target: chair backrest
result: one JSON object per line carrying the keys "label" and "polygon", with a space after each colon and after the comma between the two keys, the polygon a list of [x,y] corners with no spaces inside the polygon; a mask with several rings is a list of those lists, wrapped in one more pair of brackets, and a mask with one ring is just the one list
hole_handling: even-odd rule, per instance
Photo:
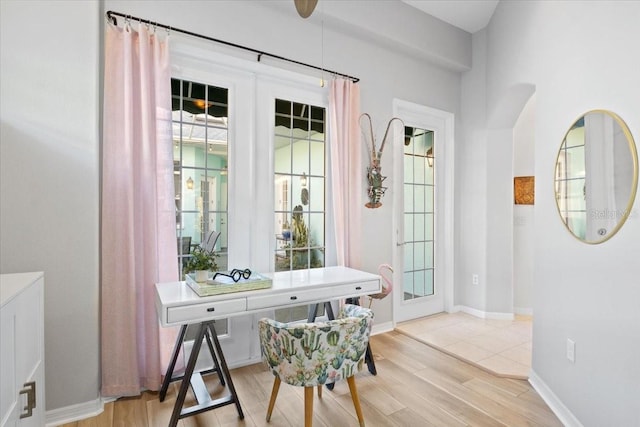
{"label": "chair backrest", "polygon": [[210,253],[214,251],[217,241],[220,236],[221,232],[217,232],[212,230],[213,231],[208,232],[201,244],[202,249]]}
{"label": "chair backrest", "polygon": [[366,352],[373,320],[373,312],[369,309],[355,305],[345,304],[341,310],[338,319],[323,322],[288,324],[265,318],[259,321],[259,330],[262,358],[276,376],[286,383],[297,386],[314,386],[333,382],[350,377],[362,369],[364,365],[364,357]]}
{"label": "chair backrest", "polygon": [[178,248],[179,254],[185,255],[189,255],[190,253],[191,241],[192,237],[190,236],[183,236],[177,239],[179,247]]}

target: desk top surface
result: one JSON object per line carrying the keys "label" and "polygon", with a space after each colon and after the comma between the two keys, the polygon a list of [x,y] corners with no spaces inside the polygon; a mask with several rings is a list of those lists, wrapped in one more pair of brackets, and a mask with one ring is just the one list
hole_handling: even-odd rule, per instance
{"label": "desk top surface", "polygon": [[164,305],[178,304],[185,305],[213,301],[219,301],[245,297],[266,295],[289,292],[293,290],[304,290],[367,281],[379,281],[381,276],[347,267],[335,266],[330,267],[266,273],[261,273],[262,275],[272,279],[272,287],[265,289],[244,291],[204,297],[198,296],[184,281],[160,283],[156,284],[157,295],[160,301]]}

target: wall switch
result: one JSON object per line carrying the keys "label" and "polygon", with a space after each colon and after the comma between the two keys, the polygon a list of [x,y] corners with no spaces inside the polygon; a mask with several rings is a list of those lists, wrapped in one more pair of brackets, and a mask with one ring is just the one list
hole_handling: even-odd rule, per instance
{"label": "wall switch", "polygon": [[573,363],[575,363],[575,343],[572,339],[567,339],[566,351],[566,355],[568,360]]}
{"label": "wall switch", "polygon": [[478,274],[473,274],[472,277],[472,284],[474,285],[478,285],[479,283],[479,278]]}

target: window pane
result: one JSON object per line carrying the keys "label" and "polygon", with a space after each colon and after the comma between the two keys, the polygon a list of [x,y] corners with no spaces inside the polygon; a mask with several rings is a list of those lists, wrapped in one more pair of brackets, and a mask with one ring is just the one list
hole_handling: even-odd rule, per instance
{"label": "window pane", "polygon": [[283,100],[275,100],[274,159],[274,218],[275,240],[274,259],[276,271],[317,267],[324,266],[325,228],[325,121],[325,108]]}
{"label": "window pane", "polygon": [[424,214],[425,234],[425,239],[428,240],[434,240],[433,228],[434,222],[434,214],[432,213],[426,213],[428,214]]}
{"label": "window pane", "polygon": [[414,255],[413,257],[414,251],[414,243],[406,242],[404,246],[404,258],[405,262],[404,269],[406,271],[410,271],[414,270]]}
{"label": "window pane", "polygon": [[413,289],[414,285],[414,273],[412,272],[404,272],[403,277],[403,288],[404,300],[412,299],[414,293]]}
{"label": "window pane", "polygon": [[425,212],[425,187],[422,185],[414,185],[414,195],[413,208],[414,212]]}
{"label": "window pane", "polygon": [[414,215],[409,213],[405,213],[404,216],[404,237],[403,241],[405,242],[414,240],[413,239],[414,229]]}
{"label": "window pane", "polygon": [[[214,249],[220,255],[216,261],[220,268],[226,268],[228,209],[227,181],[228,155],[227,105],[229,93],[227,89],[194,82],[171,79],[174,152],[174,179],[176,191],[176,201],[177,235],[181,242],[189,237],[191,250],[203,241],[210,231],[219,231],[220,235]],[[184,268],[185,249],[181,249],[179,263]]]}
{"label": "window pane", "polygon": [[423,242],[416,242],[414,245],[414,269],[425,269],[425,258],[426,244]]}
{"label": "window pane", "polygon": [[308,231],[309,235],[309,247],[325,247],[325,217],[324,213],[310,213],[309,216],[309,227]]}
{"label": "window pane", "polygon": [[322,138],[321,141],[310,141],[310,168],[308,173],[309,175],[324,176],[325,174],[325,151],[324,134],[319,134],[315,136]]}
{"label": "window pane", "polygon": [[425,296],[425,270],[414,271],[414,276],[413,297],[420,297]]}
{"label": "window pane", "polygon": [[[282,100],[275,100],[274,156],[274,181],[275,271],[283,271],[321,267],[325,265],[325,125],[325,108]],[[307,306],[292,309],[276,310],[276,319],[283,321],[307,320]]]}
{"label": "window pane", "polygon": [[433,259],[434,261],[433,250],[433,242],[426,242],[425,245],[425,267],[428,268],[433,268],[434,266]]}
{"label": "window pane", "polygon": [[404,201],[405,209],[404,207],[405,212],[413,212],[414,210],[414,206],[413,202],[414,196],[413,185],[409,184],[405,184],[404,187]]}
{"label": "window pane", "polygon": [[301,175],[304,173],[308,175],[309,174],[310,156],[310,150],[309,141],[305,140],[294,140],[293,145],[293,153],[292,153],[294,161],[292,162],[293,166],[292,172],[295,174]]}
{"label": "window pane", "polygon": [[413,234],[410,238],[417,241],[421,241],[425,240],[425,219],[424,214],[419,213],[414,215],[414,225]]}
{"label": "window pane", "polygon": [[[309,209],[314,212],[323,211],[325,210],[325,178],[311,178],[307,180],[309,181],[307,198],[308,198]],[[305,195],[303,189],[301,190],[303,193],[301,198],[304,205],[305,203],[304,197]]]}
{"label": "window pane", "polygon": [[421,156],[412,156],[413,162],[413,175],[414,183],[423,184],[425,183],[425,168],[424,164],[425,162],[425,158]]}
{"label": "window pane", "polygon": [[291,149],[290,138],[284,136],[276,135],[274,139],[275,146],[274,159],[274,169],[276,173],[284,173],[291,174]]}

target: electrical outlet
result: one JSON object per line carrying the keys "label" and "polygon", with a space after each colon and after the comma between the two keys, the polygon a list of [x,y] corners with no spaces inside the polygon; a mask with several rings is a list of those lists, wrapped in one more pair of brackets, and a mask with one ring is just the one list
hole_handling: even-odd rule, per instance
{"label": "electrical outlet", "polygon": [[472,284],[474,285],[478,285],[479,283],[479,275],[477,274],[473,274],[472,277]]}
{"label": "electrical outlet", "polygon": [[566,356],[569,361],[573,363],[575,363],[575,343],[572,339],[567,339],[566,352]]}

